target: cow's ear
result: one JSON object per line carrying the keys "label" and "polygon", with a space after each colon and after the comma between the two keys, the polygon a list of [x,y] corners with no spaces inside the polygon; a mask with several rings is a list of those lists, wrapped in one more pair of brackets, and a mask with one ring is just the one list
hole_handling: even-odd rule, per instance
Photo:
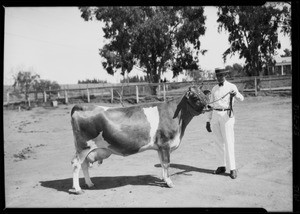
{"label": "cow's ear", "polygon": [[191,92],[190,90],[186,92],[185,96],[188,100],[189,99]]}
{"label": "cow's ear", "polygon": [[191,93],[192,89],[191,91],[191,86],[189,86],[188,90],[185,95],[185,97],[189,99],[189,97]]}

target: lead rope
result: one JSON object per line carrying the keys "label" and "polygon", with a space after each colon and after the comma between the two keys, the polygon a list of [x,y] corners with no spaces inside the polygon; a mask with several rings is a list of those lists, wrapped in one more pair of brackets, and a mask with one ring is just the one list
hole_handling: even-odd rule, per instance
{"label": "lead rope", "polygon": [[[229,110],[228,114],[231,119],[233,116],[233,109],[232,104],[233,96],[230,96],[229,109]],[[226,97],[230,92],[227,93],[220,98],[209,103],[208,104],[208,105],[216,102]]]}
{"label": "lead rope", "polygon": [[228,111],[229,118],[232,118],[233,116],[233,109],[232,104],[233,96],[230,96],[229,109],[229,113]]}
{"label": "lead rope", "polygon": [[220,98],[209,103],[207,105],[214,103],[226,97],[230,92],[227,93],[223,96]]}

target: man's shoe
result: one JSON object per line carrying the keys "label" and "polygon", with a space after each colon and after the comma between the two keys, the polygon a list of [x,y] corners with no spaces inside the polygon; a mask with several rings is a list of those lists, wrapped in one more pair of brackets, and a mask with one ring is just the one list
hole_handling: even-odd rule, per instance
{"label": "man's shoe", "polygon": [[223,165],[222,167],[218,167],[217,170],[214,171],[214,174],[218,174],[225,173],[226,169]]}
{"label": "man's shoe", "polygon": [[237,177],[237,171],[235,170],[230,170],[230,176],[232,179],[236,179]]}

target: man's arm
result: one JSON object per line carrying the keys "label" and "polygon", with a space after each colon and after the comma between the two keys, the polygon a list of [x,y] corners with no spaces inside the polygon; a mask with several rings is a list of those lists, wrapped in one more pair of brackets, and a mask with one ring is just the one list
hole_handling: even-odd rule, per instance
{"label": "man's arm", "polygon": [[244,100],[244,96],[240,93],[235,85],[234,84],[233,93],[232,91],[233,96],[235,96],[239,101],[243,101]]}
{"label": "man's arm", "polygon": [[[211,94],[209,96],[209,103],[212,103],[214,99],[213,93],[214,95],[214,91],[212,88]],[[210,122],[212,118],[212,111],[209,111],[207,114],[207,122]]]}
{"label": "man's arm", "polygon": [[[210,124],[211,118],[212,120],[212,115],[213,111],[209,111],[207,114],[207,119],[206,128],[208,132],[212,132]],[[212,88],[212,91],[209,97],[210,99],[209,98],[210,102],[209,100],[210,103],[213,102],[214,98],[213,93],[214,95],[214,91]]]}

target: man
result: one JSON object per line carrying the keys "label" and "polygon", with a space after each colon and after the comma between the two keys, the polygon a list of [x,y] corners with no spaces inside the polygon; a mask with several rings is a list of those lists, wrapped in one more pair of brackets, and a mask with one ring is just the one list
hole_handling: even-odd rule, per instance
{"label": "man", "polygon": [[234,103],[235,98],[241,101],[245,100],[244,99],[243,95],[239,93],[239,92],[236,86],[226,80],[226,76],[228,73],[228,71],[224,69],[215,69],[216,77],[219,84],[213,87],[212,91],[210,96],[211,110],[208,114],[208,120],[206,124],[206,128],[208,132],[213,132],[215,137],[217,152],[219,159],[219,164],[217,170],[213,173],[217,174],[226,173],[226,160],[228,160],[228,164],[230,171],[230,177],[234,180],[237,176],[236,165],[235,165],[234,142],[234,127],[235,119],[232,107]]}

